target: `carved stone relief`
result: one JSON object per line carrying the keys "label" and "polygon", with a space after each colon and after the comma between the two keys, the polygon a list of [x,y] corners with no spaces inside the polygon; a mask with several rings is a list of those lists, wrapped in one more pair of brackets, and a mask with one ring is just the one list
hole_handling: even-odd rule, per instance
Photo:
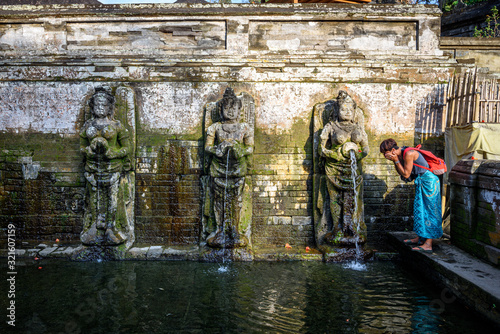
{"label": "carved stone relief", "polygon": [[357,243],[361,244],[366,241],[366,228],[363,217],[362,175],[360,162],[369,152],[368,137],[364,129],[364,118],[363,113],[346,91],[340,91],[337,98],[315,106],[314,114],[315,202],[315,230],[317,245],[328,245],[351,246]]}
{"label": "carved stone relief", "polygon": [[253,98],[245,92],[236,97],[232,88],[226,88],[222,99],[214,103],[207,104],[205,111],[205,119],[206,131],[204,140],[205,160],[205,174],[202,178],[204,190],[204,196],[202,226],[202,238],[210,248],[238,248],[245,247],[250,245],[252,199],[251,198],[251,178],[247,174],[254,147],[254,130],[255,108]]}
{"label": "carved stone relief", "polygon": [[80,132],[80,146],[85,162],[86,195],[83,228],[80,238],[84,246],[119,246],[124,245],[124,249],[128,249],[134,242],[134,209],[135,187],[134,159],[135,153],[135,116],[134,91],[128,87],[118,87],[114,96],[110,87],[98,87],[88,102],[87,118]]}

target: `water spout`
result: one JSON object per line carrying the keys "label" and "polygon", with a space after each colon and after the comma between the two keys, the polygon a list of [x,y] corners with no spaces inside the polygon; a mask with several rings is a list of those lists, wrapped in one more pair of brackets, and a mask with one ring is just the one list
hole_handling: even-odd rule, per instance
{"label": "water spout", "polygon": [[359,219],[358,194],[358,185],[356,184],[357,176],[357,163],[356,154],[354,150],[350,150],[351,168],[351,174],[353,185],[353,201],[354,203],[353,208],[352,219],[353,227],[355,230],[354,237],[356,253],[355,260],[351,264],[350,268],[356,270],[366,270],[366,265],[362,264],[359,262],[363,257],[363,253],[359,244],[360,223]]}

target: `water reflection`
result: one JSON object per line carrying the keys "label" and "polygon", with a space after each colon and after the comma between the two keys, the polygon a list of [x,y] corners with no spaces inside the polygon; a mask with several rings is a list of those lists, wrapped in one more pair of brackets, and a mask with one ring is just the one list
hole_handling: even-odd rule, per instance
{"label": "water reflection", "polygon": [[402,272],[392,263],[369,263],[364,271],[345,269],[342,265],[317,263],[228,263],[225,272],[219,272],[219,264],[183,262],[127,262],[73,263],[61,261],[46,261],[40,271],[38,263],[19,268],[17,287],[17,330],[24,333],[251,333],[259,332],[272,333],[451,333],[464,332],[473,333],[492,332],[485,325],[472,318],[454,303],[447,304],[443,313],[434,312],[430,302],[440,295]]}

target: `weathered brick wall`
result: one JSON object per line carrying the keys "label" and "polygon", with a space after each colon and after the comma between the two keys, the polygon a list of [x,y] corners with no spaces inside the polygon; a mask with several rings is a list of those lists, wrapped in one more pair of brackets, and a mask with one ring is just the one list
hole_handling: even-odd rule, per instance
{"label": "weathered brick wall", "polygon": [[201,212],[201,199],[200,192],[201,188],[199,176],[202,171],[198,163],[194,166],[190,165],[190,156],[194,156],[194,161],[198,162],[198,156],[199,149],[197,141],[186,141],[166,140],[164,145],[158,146],[140,146],[137,155],[137,167],[136,226],[137,242],[153,244],[164,243],[178,245],[198,243]]}
{"label": "weathered brick wall", "polygon": [[449,181],[451,189],[451,237],[454,244],[475,255],[499,266],[500,254],[500,162],[485,160],[460,160],[449,174]]}
{"label": "weathered brick wall", "polygon": [[[55,161],[53,157],[48,157],[45,161],[35,154],[35,150],[29,150],[29,143],[23,150],[0,150],[0,219],[2,226],[8,222],[16,224],[17,230],[17,238],[27,240],[45,240],[54,241],[58,238],[62,240],[73,240],[78,238],[82,227],[82,212],[84,196],[82,173],[71,173],[49,172],[51,164],[58,163],[64,165],[65,161]],[[5,137],[1,138],[6,141]]]}
{"label": "weathered brick wall", "polygon": [[[363,163],[365,215],[371,243],[381,239],[385,231],[411,229],[412,185],[402,184],[392,166],[377,151],[382,139],[393,137],[401,144],[411,145],[422,143],[427,149],[441,150],[442,125],[441,119],[444,85],[451,73],[462,68],[438,49],[440,11],[433,7],[380,5],[176,5],[119,6],[7,7],[0,9],[0,42],[3,67],[0,73],[0,149],[12,152],[25,151],[41,169],[34,180],[21,177],[22,161],[7,152],[2,154],[1,176],[0,219],[2,229],[13,220],[24,238],[40,238],[77,240],[81,227],[84,186],[82,157],[79,152],[78,135],[84,119],[85,105],[94,87],[130,85],[136,95],[136,192],[135,207],[137,243],[185,245],[199,242],[202,203],[201,182],[203,154],[204,106],[220,99],[225,88],[230,85],[237,93],[246,92],[255,99],[255,150],[249,176],[253,185],[252,243],[261,248],[288,243],[299,246],[314,245],[312,202],[312,118],[314,106],[336,97],[340,90],[346,90],[363,110],[371,151]],[[35,215],[41,198],[44,202],[42,216]],[[27,209],[18,210],[21,201]]]}

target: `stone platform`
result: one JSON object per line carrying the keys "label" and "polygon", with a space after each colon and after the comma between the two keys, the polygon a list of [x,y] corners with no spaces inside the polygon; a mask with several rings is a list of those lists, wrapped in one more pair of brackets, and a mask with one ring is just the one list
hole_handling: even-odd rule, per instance
{"label": "stone platform", "polygon": [[440,301],[435,306],[439,308],[444,308],[446,303],[451,303],[458,300],[467,307],[500,327],[500,270],[474,257],[445,241],[438,240],[433,243],[433,253],[425,253],[412,251],[411,247],[404,244],[403,240],[416,237],[416,234],[405,232],[389,232],[389,241],[400,253],[403,265],[416,272],[419,276],[431,281],[438,287],[443,288]]}
{"label": "stone platform", "polygon": [[[229,250],[226,250],[226,256],[236,261],[309,261],[340,262],[353,259],[351,249],[330,253],[323,254],[320,250],[314,248],[294,247],[289,248],[283,247],[270,247],[256,250],[250,253],[246,252],[233,252],[230,254]],[[121,259],[126,260],[143,260],[160,261],[179,260],[209,262],[217,262],[221,254],[214,254],[212,249],[198,245],[184,246],[144,245],[138,244],[126,251]],[[79,243],[50,243],[44,242],[40,243],[24,242],[22,246],[15,249],[15,254],[17,258],[39,258],[43,259],[52,258],[58,258],[78,261],[77,255],[84,249]],[[365,255],[369,253],[370,257],[364,256],[365,260],[375,259],[378,260],[392,260],[396,254],[394,253],[377,252],[370,249]],[[6,247],[0,248],[0,257],[7,257],[8,251]]]}

